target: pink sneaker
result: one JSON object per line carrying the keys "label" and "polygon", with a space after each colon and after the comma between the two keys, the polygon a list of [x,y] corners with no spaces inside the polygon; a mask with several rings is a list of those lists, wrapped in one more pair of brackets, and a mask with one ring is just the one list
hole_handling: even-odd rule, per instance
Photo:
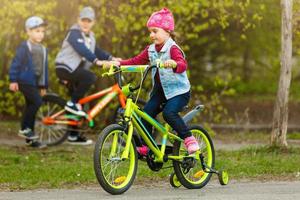
{"label": "pink sneaker", "polygon": [[136,148],[139,155],[140,154],[142,156],[147,156],[149,150],[147,146],[145,145],[140,146],[142,147],[138,147]]}
{"label": "pink sneaker", "polygon": [[197,141],[194,136],[191,136],[184,139],[184,144],[187,149],[189,154],[193,154],[194,153],[198,150],[200,149]]}

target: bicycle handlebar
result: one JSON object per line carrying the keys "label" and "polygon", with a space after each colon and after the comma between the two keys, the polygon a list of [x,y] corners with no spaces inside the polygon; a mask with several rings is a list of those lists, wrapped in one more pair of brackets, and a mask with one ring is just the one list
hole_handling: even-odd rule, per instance
{"label": "bicycle handlebar", "polygon": [[118,84],[120,88],[122,88],[121,75],[122,72],[138,72],[142,73],[143,71],[142,83],[135,87],[130,87],[130,91],[132,92],[140,88],[143,84],[150,70],[154,68],[163,68],[166,66],[161,62],[159,61],[158,60],[156,65],[149,66],[151,65],[134,65],[118,66],[112,65],[109,70],[109,71],[102,74],[102,76],[110,76],[114,75],[115,77],[115,79]]}

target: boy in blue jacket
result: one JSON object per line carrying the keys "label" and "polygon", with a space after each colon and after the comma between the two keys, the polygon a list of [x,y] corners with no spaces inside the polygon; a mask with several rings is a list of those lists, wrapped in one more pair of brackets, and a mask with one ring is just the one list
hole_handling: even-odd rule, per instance
{"label": "boy in blue jacket", "polygon": [[[95,22],[95,11],[90,7],[84,7],[80,13],[77,23],[72,26],[69,31],[63,42],[62,47],[57,56],[55,61],[56,65],[56,74],[61,81],[69,83],[76,86],[71,92],[71,99],[65,106],[65,110],[76,115],[84,117],[86,114],[82,109],[78,102],[95,82],[96,80],[96,75],[88,69],[93,65],[101,66],[108,60],[121,60],[112,56],[112,55],[98,47],[97,47],[94,33],[91,30]],[[88,140],[76,131],[71,131],[68,138],[69,143],[72,144],[85,145],[92,144],[92,140]],[[72,127],[72,129],[76,129],[76,127]]]}
{"label": "boy in blue jacket", "polygon": [[9,89],[14,92],[21,91],[25,98],[26,103],[21,123],[21,129],[18,135],[26,139],[27,144],[33,147],[41,148],[45,146],[38,141],[38,136],[35,135],[34,130],[35,117],[38,110],[42,103],[42,95],[44,95],[48,86],[48,67],[47,50],[41,43],[44,39],[46,23],[40,17],[32,16],[26,20],[25,25],[26,31],[28,36],[28,40],[21,43],[11,64],[9,72],[9,78],[10,82]]}

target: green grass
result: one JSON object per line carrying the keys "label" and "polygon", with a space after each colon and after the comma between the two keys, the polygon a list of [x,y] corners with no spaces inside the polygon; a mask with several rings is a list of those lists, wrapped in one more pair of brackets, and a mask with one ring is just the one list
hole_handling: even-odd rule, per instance
{"label": "green grass", "polygon": [[[67,146],[62,146],[43,150],[28,150],[27,148],[7,147],[0,147],[0,190],[17,190],[43,188],[65,188],[94,185],[98,185],[94,174],[93,165],[93,147],[86,148]],[[300,148],[290,148],[286,150],[274,149],[266,147],[251,148],[235,151],[216,151],[216,164],[217,168],[224,168],[228,170],[231,179],[251,179],[284,180],[300,180],[299,174],[300,172]],[[137,181],[153,180],[158,180],[163,179],[168,185],[168,175],[172,172],[171,168],[162,170],[158,172],[152,172],[147,166],[145,162],[139,162]],[[169,161],[164,167],[172,165]]]}
{"label": "green grass", "polygon": [[217,168],[224,166],[229,172],[231,178],[238,179],[254,179],[277,180],[300,180],[300,148],[292,147],[285,149],[274,148],[265,146],[266,147],[251,147],[244,149],[236,151],[217,151]]}
{"label": "green grass", "polygon": [[291,133],[288,133],[287,135],[287,139],[300,140],[300,132],[295,132]]}

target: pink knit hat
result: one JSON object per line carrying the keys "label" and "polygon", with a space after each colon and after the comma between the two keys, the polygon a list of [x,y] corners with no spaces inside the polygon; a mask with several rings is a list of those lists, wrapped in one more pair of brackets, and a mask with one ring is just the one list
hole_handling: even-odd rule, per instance
{"label": "pink knit hat", "polygon": [[161,10],[153,13],[148,20],[147,25],[147,27],[156,27],[161,28],[167,31],[174,31],[174,19],[172,13],[166,8],[164,8]]}

